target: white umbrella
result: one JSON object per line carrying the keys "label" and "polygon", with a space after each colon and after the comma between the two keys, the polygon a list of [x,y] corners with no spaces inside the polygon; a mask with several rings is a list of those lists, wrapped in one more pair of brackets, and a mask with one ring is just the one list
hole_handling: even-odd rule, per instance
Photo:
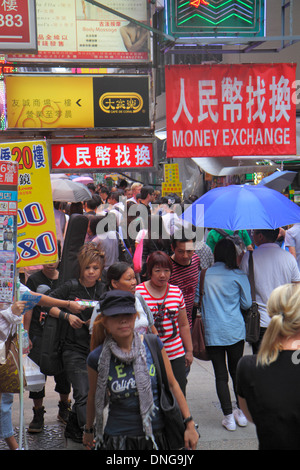
{"label": "white umbrella", "polygon": [[290,185],[291,185],[295,178],[297,174],[298,173],[294,171],[290,171],[286,170],[287,171],[277,171],[270,175],[262,179],[258,185],[258,186],[262,186],[263,185],[280,192],[284,190]]}
{"label": "white umbrella", "polygon": [[70,180],[64,179],[51,179],[52,193],[52,197],[54,201],[71,202],[79,202],[88,200],[92,198],[92,194],[87,188],[84,184],[78,183]]}

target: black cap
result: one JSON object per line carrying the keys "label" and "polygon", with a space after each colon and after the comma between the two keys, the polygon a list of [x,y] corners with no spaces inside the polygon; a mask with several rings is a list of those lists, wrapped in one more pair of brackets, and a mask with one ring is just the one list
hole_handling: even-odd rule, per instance
{"label": "black cap", "polygon": [[105,293],[102,297],[100,301],[100,312],[105,316],[111,316],[125,314],[136,314],[135,301],[135,296],[127,291],[116,290],[112,290]]}

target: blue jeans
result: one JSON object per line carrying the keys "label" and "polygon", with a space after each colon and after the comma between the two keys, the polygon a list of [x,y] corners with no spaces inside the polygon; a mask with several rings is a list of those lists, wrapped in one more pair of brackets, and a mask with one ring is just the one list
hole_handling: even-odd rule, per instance
{"label": "blue jeans", "polygon": [[76,413],[79,427],[83,427],[86,423],[86,409],[89,386],[87,366],[87,356],[76,351],[66,350],[63,353],[63,360],[64,370],[67,376],[68,381],[72,384],[74,402],[73,407],[73,411]]}
{"label": "blue jeans", "polygon": [[13,394],[9,393],[2,393],[4,394],[0,395],[1,399],[0,414],[0,437],[1,439],[5,439],[10,437],[14,435],[14,430],[12,424],[12,407],[14,396]]}

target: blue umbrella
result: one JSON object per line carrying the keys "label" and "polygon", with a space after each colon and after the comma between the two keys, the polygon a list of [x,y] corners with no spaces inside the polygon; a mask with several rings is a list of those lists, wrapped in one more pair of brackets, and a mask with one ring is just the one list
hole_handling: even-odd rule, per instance
{"label": "blue umbrella", "polygon": [[282,191],[286,189],[294,180],[298,172],[294,171],[284,170],[286,171],[276,171],[272,174],[264,178],[260,181],[259,186],[264,185],[272,189],[274,189],[278,191]]}
{"label": "blue umbrella", "polygon": [[202,196],[186,209],[182,215],[183,219],[198,227],[203,227],[218,228],[230,230],[255,229],[275,229],[283,226],[300,222],[300,207],[279,192],[265,186],[239,185],[231,185],[226,187],[219,187],[211,190]]}

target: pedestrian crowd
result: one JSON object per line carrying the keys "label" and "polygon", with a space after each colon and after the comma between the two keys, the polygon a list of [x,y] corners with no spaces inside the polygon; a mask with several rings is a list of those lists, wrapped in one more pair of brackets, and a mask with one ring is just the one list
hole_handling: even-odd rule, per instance
{"label": "pedestrian crowd", "polygon": [[[300,449],[299,425],[298,350],[300,346],[300,271],[300,224],[273,230],[260,230],[232,232],[209,228],[203,233],[180,218],[183,202],[175,193],[162,198],[151,186],[134,183],[113,188],[89,186],[93,195],[92,200],[67,207],[58,202],[53,203],[60,250],[69,249],[64,243],[70,215],[77,212],[89,218],[84,245],[78,248],[79,277],[59,282],[59,261],[27,271],[23,288],[42,295],[38,305],[24,315],[23,322],[30,339],[29,357],[39,365],[48,317],[56,318],[61,327],[62,359],[63,369],[54,374],[55,390],[59,394],[58,419],[65,424],[65,437],[84,444],[87,449],[121,450],[173,448],[166,427],[161,398],[163,378],[177,401],[184,423],[182,448],[196,449],[199,436],[186,399],[189,371],[193,361],[192,332],[200,301],[199,281],[201,271],[205,272],[201,310],[207,353],[214,369],[216,391],[222,411],[221,425],[230,432],[252,420],[256,427],[260,449]],[[249,252],[253,259],[256,300],[260,316],[260,335],[258,341],[251,344],[253,356],[244,356],[245,323],[242,311],[251,308],[252,298],[249,277]],[[10,449],[18,448],[11,422],[12,394],[2,394],[0,416],[0,438],[5,439]],[[44,388],[38,392],[29,392],[29,398],[33,400],[33,418],[28,427],[28,433],[42,432],[46,409]],[[10,327],[22,321],[22,303],[16,301],[11,307],[0,312],[0,345],[5,340]],[[236,405],[232,405],[229,387],[229,376],[232,381]],[[104,410],[108,404],[108,415],[104,421]],[[192,203],[196,197],[192,196],[184,203]]]}

